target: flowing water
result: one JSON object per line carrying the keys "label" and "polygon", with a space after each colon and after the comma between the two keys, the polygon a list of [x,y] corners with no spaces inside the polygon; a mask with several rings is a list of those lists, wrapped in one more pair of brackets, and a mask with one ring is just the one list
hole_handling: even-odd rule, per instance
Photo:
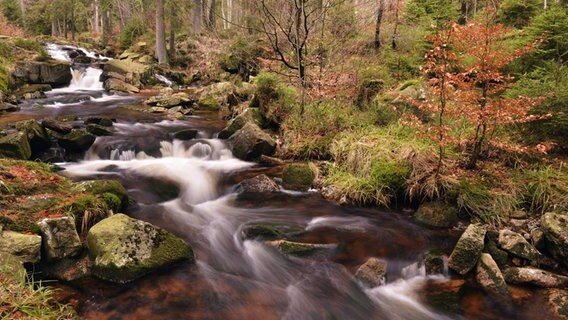
{"label": "flowing water", "polygon": [[[131,284],[120,286],[93,279],[62,285],[73,296],[81,316],[90,319],[398,319],[430,319],[491,318],[507,316],[473,285],[466,283],[466,298],[461,300],[457,311],[446,310],[445,315],[436,312],[425,303],[439,283],[452,283],[447,275],[425,276],[421,263],[424,253],[433,247],[449,251],[455,243],[457,234],[424,229],[412,223],[408,212],[339,206],[323,199],[317,192],[297,193],[285,191],[268,195],[240,195],[236,186],[240,180],[262,173],[277,177],[281,168],[269,169],[235,159],[223,141],[211,138],[224,124],[214,113],[198,114],[183,121],[164,120],[131,107],[140,104],[140,97],[109,95],[102,91],[99,69],[89,67],[80,71],[76,69],[70,87],[49,92],[46,99],[29,102],[14,117],[39,118],[49,116],[75,115],[81,117],[103,114],[116,119],[113,136],[98,137],[83,161],[62,164],[62,174],[76,180],[103,178],[120,180],[137,203],[125,213],[164,228],[180,236],[193,246],[196,263],[184,262],[171,268],[157,272]],[[302,229],[291,240],[300,242],[338,245],[339,249],[328,254],[305,258],[286,256],[260,240],[244,239],[243,227],[252,223],[280,224]],[[364,288],[352,277],[357,268],[370,257],[377,257],[388,261],[388,284],[374,288]],[[191,141],[172,140],[172,133],[185,128],[199,129],[198,138]],[[63,53],[53,48],[52,55],[65,57]]]}

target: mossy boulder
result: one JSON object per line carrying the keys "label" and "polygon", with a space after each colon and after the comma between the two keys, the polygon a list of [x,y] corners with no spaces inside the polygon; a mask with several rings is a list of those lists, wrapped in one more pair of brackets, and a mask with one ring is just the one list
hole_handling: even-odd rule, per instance
{"label": "mossy boulder", "polygon": [[560,275],[533,267],[512,267],[505,270],[504,274],[505,280],[509,283],[523,285],[531,285],[544,288],[561,288],[568,287],[568,277]]}
{"label": "mossy boulder", "polygon": [[550,212],[543,215],[541,219],[541,224],[545,237],[545,245],[547,250],[556,258],[566,266],[568,266],[568,215]]}
{"label": "mossy boulder", "polygon": [[6,252],[0,251],[0,282],[3,285],[20,283],[24,278],[26,274],[26,271],[22,264],[22,261],[16,257]]}
{"label": "mossy boulder", "polygon": [[232,151],[234,156],[242,160],[248,161],[256,159],[263,155],[273,155],[276,149],[276,141],[266,133],[261,130],[256,124],[250,122],[230,137],[229,141],[232,146]]}
{"label": "mossy boulder", "polygon": [[187,106],[192,102],[188,94],[183,92],[179,92],[172,94],[159,96],[155,96],[148,99],[144,102],[147,105],[167,108],[168,109],[178,106]]}
{"label": "mossy boulder", "polygon": [[308,164],[294,163],[295,164],[290,164],[285,167],[282,174],[282,182],[285,189],[300,191],[304,192],[309,190],[312,185],[315,178],[315,174],[314,173]]}
{"label": "mossy boulder", "polygon": [[304,232],[303,228],[297,226],[280,224],[272,223],[262,223],[250,223],[243,226],[241,232],[243,239],[262,239],[266,240],[279,239],[287,238],[292,236],[296,236]]}
{"label": "mossy boulder", "polygon": [[197,104],[200,109],[206,110],[210,110],[215,111],[220,109],[221,107],[220,103],[219,103],[215,97],[210,96],[206,96],[198,100]]}
{"label": "mossy boulder", "polygon": [[30,159],[32,154],[31,147],[27,138],[27,135],[23,132],[15,132],[0,138],[0,157],[17,159],[21,160],[25,160]]}
{"label": "mossy boulder", "polygon": [[38,122],[35,120],[27,120],[29,121],[18,122],[15,127],[20,131],[25,133],[31,148],[32,154],[37,154],[45,150],[51,146],[51,141],[46,129]]}
{"label": "mossy boulder", "polygon": [[448,266],[460,274],[464,275],[474,268],[482,252],[484,245],[484,241],[487,230],[485,226],[480,224],[470,224],[459,239],[450,256],[448,262]]}
{"label": "mossy boulder", "polygon": [[280,190],[277,184],[270,178],[264,174],[262,174],[252,178],[244,180],[240,183],[239,190],[246,193],[258,193],[275,192],[279,192]]}
{"label": "mossy boulder", "polygon": [[387,280],[387,269],[388,265],[386,261],[374,257],[368,259],[365,263],[358,268],[355,274],[355,278],[362,284],[368,287],[376,287],[385,284]]}
{"label": "mossy boulder", "polygon": [[105,280],[118,283],[127,283],[159,268],[167,266],[182,260],[193,259],[192,248],[181,239],[162,229],[145,222],[133,219],[123,214],[117,214],[100,222],[91,228],[87,237],[89,252],[93,265],[93,275]]}
{"label": "mossy boulder", "polygon": [[61,147],[68,151],[75,152],[86,152],[95,141],[97,137],[83,130],[74,129],[69,133],[65,135],[58,138],[58,142]]}
{"label": "mossy boulder", "polygon": [[444,228],[448,228],[453,226],[457,223],[458,219],[458,209],[441,201],[436,202],[424,203],[418,209],[414,215],[414,219],[421,224],[431,227]]}
{"label": "mossy boulder", "polygon": [[499,268],[496,263],[490,255],[486,253],[482,253],[478,261],[476,272],[476,279],[480,286],[491,296],[500,303],[506,305],[510,304],[512,300],[510,293],[504,278]]}
{"label": "mossy boulder", "polygon": [[248,108],[228,123],[228,126],[226,127],[219,133],[218,138],[222,139],[226,139],[233,135],[236,132],[245,126],[248,122],[253,122],[262,127],[263,120],[262,122],[262,116],[259,109],[252,108]]}
{"label": "mossy boulder", "polygon": [[293,256],[305,257],[312,256],[318,256],[322,255],[326,256],[334,253],[338,249],[338,245],[334,244],[315,244],[295,242],[284,240],[275,240],[273,241],[268,241],[267,244],[268,245],[275,248],[285,254]]}
{"label": "mossy boulder", "polygon": [[506,251],[499,249],[497,245],[494,241],[490,240],[485,244],[484,252],[489,253],[500,268],[502,268],[507,265],[508,259],[508,254]]}
{"label": "mossy boulder", "polygon": [[[79,192],[86,192],[105,197],[110,198],[108,195],[109,194],[115,195],[120,201],[122,207],[126,205],[128,201],[128,197],[127,192],[123,185],[119,182],[115,180],[88,180],[86,181],[82,181],[77,183],[73,185],[73,190]],[[112,204],[112,202],[117,202],[113,198],[108,201]]]}
{"label": "mossy boulder", "polygon": [[25,234],[9,231],[0,232],[0,251],[6,252],[17,257],[23,262],[38,263],[41,259],[41,245],[42,241],[40,236],[36,235]]}
{"label": "mossy boulder", "polygon": [[110,78],[104,81],[104,89],[107,91],[114,91],[130,93],[137,93],[141,91],[138,87],[121,80],[114,78]]}
{"label": "mossy boulder", "polygon": [[541,254],[521,235],[511,230],[504,229],[499,232],[498,244],[501,248],[519,257],[529,260],[534,261],[538,259]]}
{"label": "mossy boulder", "polygon": [[44,256],[49,260],[56,260],[76,256],[82,249],[82,244],[76,229],[74,217],[60,217],[58,218],[45,218],[38,223],[43,242]]}

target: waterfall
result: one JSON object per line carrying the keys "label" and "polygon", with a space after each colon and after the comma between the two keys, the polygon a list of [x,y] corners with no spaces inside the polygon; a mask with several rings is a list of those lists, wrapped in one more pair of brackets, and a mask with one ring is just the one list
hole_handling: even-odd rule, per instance
{"label": "waterfall", "polygon": [[69,51],[74,51],[81,52],[85,56],[97,60],[111,60],[112,58],[100,55],[92,51],[82,48],[69,45],[63,45],[51,43],[47,43],[45,47],[49,55],[54,59],[63,61],[72,62],[72,60],[69,55]]}
{"label": "waterfall", "polygon": [[103,82],[99,80],[103,72],[101,69],[89,67],[85,71],[81,71],[77,69],[70,69],[73,77],[69,86],[68,89],[79,90],[103,90]]}

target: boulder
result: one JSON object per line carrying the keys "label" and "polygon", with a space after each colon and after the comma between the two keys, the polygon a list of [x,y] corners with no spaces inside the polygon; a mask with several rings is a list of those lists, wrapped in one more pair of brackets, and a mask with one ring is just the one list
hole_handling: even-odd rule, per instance
{"label": "boulder", "polygon": [[0,157],[11,158],[17,159],[24,160],[30,159],[32,152],[26,133],[22,132],[15,132],[0,138]]}
{"label": "boulder", "polygon": [[546,295],[549,309],[552,313],[557,319],[561,319],[568,320],[568,290],[551,289],[547,291]]}
{"label": "boulder", "polygon": [[541,254],[521,235],[517,233],[506,229],[502,229],[499,233],[498,243],[501,248],[519,257],[529,260],[533,261],[538,259]]}
{"label": "boulder", "polygon": [[223,129],[218,135],[218,138],[222,139],[226,139],[233,135],[236,132],[245,126],[248,122],[253,122],[260,126],[262,123],[262,117],[259,110],[260,109],[248,108],[232,120],[229,122],[228,126]]}
{"label": "boulder", "polygon": [[70,133],[73,129],[73,128],[70,124],[53,119],[44,119],[41,123],[44,128],[49,129],[57,133],[62,134],[66,134]]}
{"label": "boulder", "polygon": [[113,125],[114,124],[112,119],[104,117],[88,117],[84,122],[85,125],[92,124],[101,125],[99,126],[108,127],[112,127]]}
{"label": "boulder", "polygon": [[85,277],[91,275],[91,262],[88,255],[86,253],[74,258],[65,258],[60,260],[43,262],[38,266],[43,278],[54,279],[68,282],[77,280]]}
{"label": "boulder", "polygon": [[421,224],[431,227],[444,228],[448,228],[453,226],[457,223],[458,219],[458,209],[441,201],[434,202],[425,203],[420,206],[414,215],[414,219]]}
{"label": "boulder", "polygon": [[148,273],[160,268],[182,260],[193,259],[192,248],[181,239],[162,229],[145,222],[133,219],[123,214],[117,214],[98,223],[89,230],[87,240],[90,255],[93,265],[93,275],[105,280],[118,283],[127,283],[143,276]]}
{"label": "boulder", "polygon": [[463,275],[467,273],[476,265],[484,246],[484,240],[486,232],[487,231],[485,226],[480,224],[470,224],[461,236],[449,258],[448,265],[450,268]]}
{"label": "boulder", "polygon": [[23,87],[22,87],[15,91],[14,94],[17,97],[22,97],[26,95],[27,94],[33,94],[37,92],[42,93],[46,92],[47,91],[51,91],[52,89],[51,85],[47,84],[30,84]]}
{"label": "boulder", "polygon": [[73,217],[61,217],[59,218],[47,218],[42,220],[38,223],[43,241],[43,247],[45,255],[48,260],[56,260],[75,256],[81,251],[82,247],[81,241],[77,232],[75,225],[75,221]]}
{"label": "boulder", "polygon": [[179,92],[174,94],[159,96],[155,96],[148,99],[144,102],[147,105],[167,108],[172,108],[178,106],[187,106],[191,104],[191,100],[188,94],[183,92]]}
{"label": "boulder", "polygon": [[145,74],[151,71],[151,68],[147,65],[130,60],[134,57],[126,57],[126,59],[115,59],[111,60],[105,64],[104,71],[106,75],[112,72],[118,74],[125,75],[131,73]]}
{"label": "boulder", "polygon": [[254,193],[277,192],[281,191],[280,190],[277,184],[270,178],[264,174],[261,174],[249,179],[243,180],[240,184],[240,188],[239,188],[241,192]]}
{"label": "boulder", "polygon": [[295,164],[290,164],[285,167],[282,173],[282,184],[285,189],[305,192],[309,190],[316,176],[308,164],[294,163]]}
{"label": "boulder", "polygon": [[82,152],[87,151],[94,142],[95,142],[96,138],[95,136],[87,132],[82,130],[74,129],[69,133],[65,135],[58,138],[58,142],[61,147],[69,151],[76,152]]}
{"label": "boulder", "polygon": [[292,236],[296,236],[304,232],[303,228],[297,226],[269,223],[250,223],[243,226],[241,232],[243,239],[262,239],[266,240],[279,239],[287,238]]}
{"label": "boulder", "polygon": [[16,128],[26,134],[31,148],[32,154],[37,154],[47,149],[51,146],[51,141],[49,136],[45,128],[39,123],[35,120],[28,120],[16,124]]}
{"label": "boulder", "polygon": [[182,140],[189,140],[194,139],[196,138],[198,134],[198,130],[196,129],[185,129],[178,131],[173,134],[173,138],[175,139]]}
{"label": "boulder", "polygon": [[566,266],[568,266],[568,215],[549,212],[543,215],[541,219],[541,224],[545,237],[545,245],[547,250],[556,258]]}
{"label": "boulder", "polygon": [[19,284],[23,280],[26,275],[26,271],[22,264],[21,260],[14,256],[6,252],[0,251],[0,281],[4,287],[9,283],[15,284]]}
{"label": "boulder", "polygon": [[4,102],[4,103],[0,101],[0,114],[4,113],[20,111],[18,110],[22,109],[18,106],[10,103]]}
{"label": "boulder", "polygon": [[536,229],[531,230],[530,235],[533,246],[538,250],[543,250],[545,247],[545,236],[543,231],[539,228],[534,228]]}
{"label": "boulder", "polygon": [[556,274],[536,268],[530,267],[512,267],[505,270],[504,274],[505,278],[508,283],[525,285],[528,284],[544,288],[561,288],[568,287],[568,277]]}
{"label": "boulder", "polygon": [[506,251],[499,249],[494,241],[490,240],[486,243],[484,250],[484,252],[489,253],[497,264],[501,268],[507,265],[508,259],[508,254]]}
{"label": "boulder", "polygon": [[509,304],[512,300],[511,296],[504,278],[499,268],[491,256],[486,253],[482,253],[478,261],[476,272],[476,279],[480,286],[490,295],[500,303]]}
{"label": "boulder", "polygon": [[276,143],[274,139],[264,132],[254,123],[248,123],[229,138],[229,141],[232,146],[232,153],[238,158],[242,160],[249,161],[257,158],[263,155],[272,155],[276,149]]}
{"label": "boulder", "polygon": [[24,234],[10,231],[3,231],[0,235],[0,251],[6,252],[17,257],[23,262],[36,263],[41,260],[41,244],[42,240],[40,236]]}
{"label": "boulder", "polygon": [[127,192],[123,185],[119,182],[115,180],[86,180],[74,184],[72,189],[77,192],[86,192],[91,193],[95,195],[103,195],[107,193],[113,194],[119,198],[123,207],[127,204],[128,200]]}
{"label": "boulder", "polygon": [[104,89],[107,91],[114,91],[130,93],[137,93],[141,90],[137,87],[124,81],[119,80],[114,78],[110,78],[104,81]]}
{"label": "boulder", "polygon": [[387,267],[388,265],[386,261],[374,257],[368,259],[365,263],[358,268],[355,274],[355,279],[365,286],[372,288],[385,284],[387,279]]}
{"label": "boulder", "polygon": [[287,255],[304,257],[309,256],[318,256],[323,255],[325,256],[334,253],[339,247],[335,244],[315,244],[294,242],[285,240],[275,240],[266,242],[270,246],[278,250]]}
{"label": "boulder", "polygon": [[107,127],[96,124],[88,124],[86,127],[86,131],[96,136],[109,136],[113,135],[113,131]]}
{"label": "boulder", "polygon": [[71,67],[70,63],[54,60],[42,62],[36,61],[28,61],[16,63],[14,71],[12,75],[16,85],[25,84],[48,84],[54,87],[62,87],[68,85],[72,79]]}
{"label": "boulder", "polygon": [[426,275],[430,275],[443,274],[447,273],[447,260],[448,260],[447,256],[436,250],[430,250],[426,255],[424,259],[424,263]]}

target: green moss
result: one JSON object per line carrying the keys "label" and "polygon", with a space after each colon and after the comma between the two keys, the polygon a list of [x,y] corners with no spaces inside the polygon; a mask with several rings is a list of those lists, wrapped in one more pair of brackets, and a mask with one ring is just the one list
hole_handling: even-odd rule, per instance
{"label": "green moss", "polygon": [[292,190],[304,191],[308,191],[312,184],[315,177],[315,174],[307,164],[290,164],[285,167],[282,174],[282,179],[284,188]]}
{"label": "green moss", "polygon": [[102,194],[102,198],[103,200],[106,204],[109,209],[113,210],[113,212],[118,212],[120,211],[122,206],[122,202],[120,198],[116,195],[112,193],[106,192]]}
{"label": "green moss", "polygon": [[90,180],[86,181],[80,182],[74,185],[73,189],[78,192],[86,192],[102,196],[106,193],[110,193],[113,194],[119,198],[121,202],[121,208],[123,209],[127,206],[128,198],[127,191],[121,183],[115,180]]}
{"label": "green moss", "polygon": [[204,98],[203,98],[198,101],[198,105],[201,109],[210,110],[219,110],[220,108],[220,106],[218,102],[214,97],[209,96]]}
{"label": "green moss", "polygon": [[4,226],[5,229],[17,232],[31,232],[35,234],[39,234],[39,227],[36,220],[31,217],[27,217],[22,215],[20,215],[15,218],[9,218],[4,216],[0,216],[0,225]]}

